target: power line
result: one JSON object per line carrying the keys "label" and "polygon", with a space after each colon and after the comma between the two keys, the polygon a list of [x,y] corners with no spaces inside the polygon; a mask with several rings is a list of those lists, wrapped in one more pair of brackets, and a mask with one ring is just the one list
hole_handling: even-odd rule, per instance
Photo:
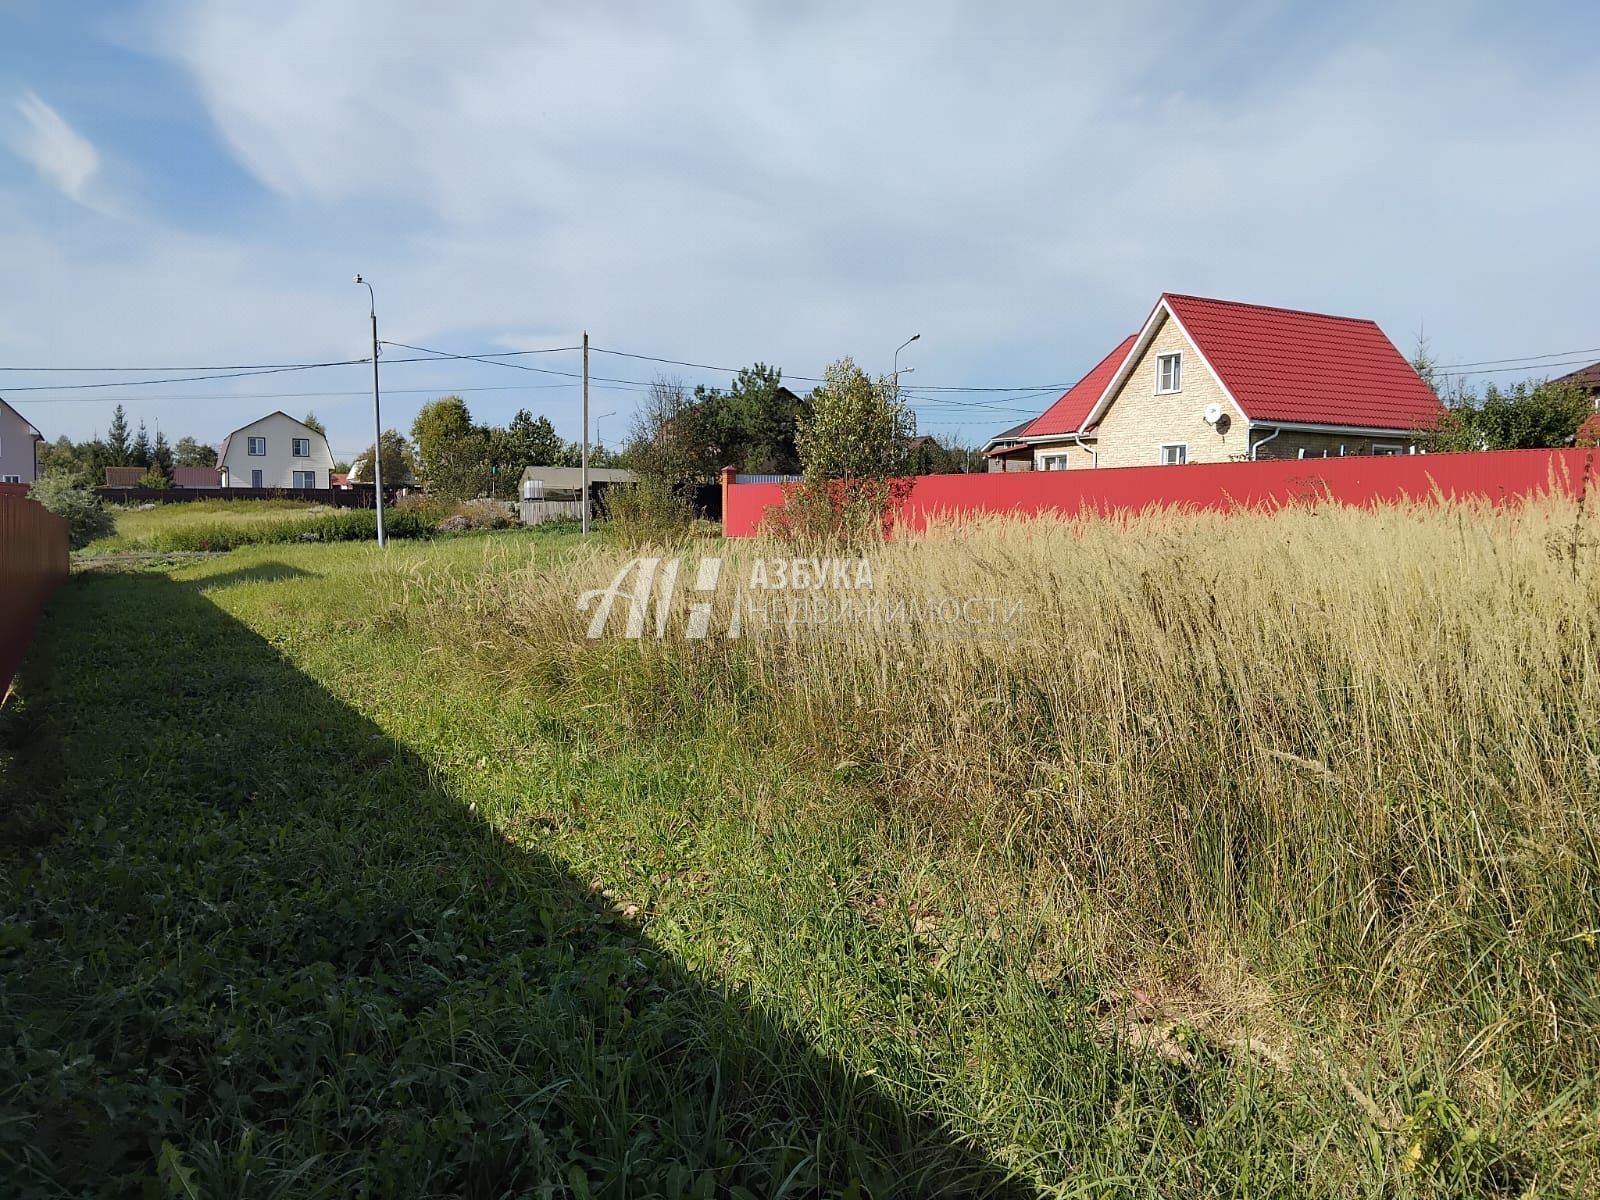
{"label": "power line", "polygon": [[356,359],[239,370],[220,374],[181,376],[147,380],[130,380],[62,385],[33,385],[21,387],[7,387],[7,395],[22,392],[80,390],[120,387],[146,386],[167,383],[198,382],[265,375],[323,368],[364,364],[371,362],[370,358]]}
{"label": "power line", "polygon": [[[333,365],[367,364],[371,359],[363,358],[335,363],[284,363],[160,366],[31,367],[23,366],[0,366],[0,371],[22,373],[102,373],[107,372],[130,373],[176,371],[216,372],[231,371],[262,371],[300,369]],[[559,347],[501,352],[479,356],[485,358],[507,357],[564,352],[578,350],[576,346]],[[426,359],[405,359],[391,361],[429,361]]]}
{"label": "power line", "polygon": [[1518,363],[1533,360],[1553,358],[1563,358],[1576,355],[1600,354],[1600,347],[1588,349],[1579,349],[1535,355],[1521,356],[1496,360],[1488,360],[1451,364],[1444,364],[1436,368],[1441,371],[1483,366],[1491,366],[1508,363]]}
{"label": "power line", "polygon": [[1593,360],[1586,356],[1579,358],[1534,364],[1526,363],[1515,366],[1487,367],[1469,370],[1435,370],[1435,375],[1442,377],[1458,377],[1492,373],[1523,372],[1567,366],[1586,366]]}
{"label": "power line", "polygon": [[[985,393],[1044,392],[1064,392],[1071,384],[1000,386],[919,385],[918,390],[925,392],[943,392],[967,394]],[[592,352],[638,360],[734,374],[744,369],[612,350],[591,346]],[[815,383],[825,382],[823,378],[803,375],[783,373],[783,378]]]}
{"label": "power line", "polygon": [[[53,396],[16,400],[18,404],[96,403],[166,403],[191,401],[218,402],[271,399],[315,399],[349,397],[370,397],[370,390],[349,391],[311,391],[297,392],[118,396]],[[428,394],[439,396],[462,393],[541,390],[563,390],[580,386],[575,382],[459,387],[447,386],[400,388],[385,388],[383,394]],[[637,392],[637,387],[615,385],[603,387],[606,391]]]}
{"label": "power line", "polygon": [[[521,370],[578,379],[583,379],[580,373],[528,366],[523,364],[498,361],[500,356],[488,355],[456,354],[424,347],[394,342],[382,343],[434,355],[441,359],[485,362],[489,365],[508,367]],[[590,375],[591,383],[598,382],[628,385],[640,388],[648,388],[654,385],[650,381],[625,379]],[[404,361],[430,361],[425,359]]]}

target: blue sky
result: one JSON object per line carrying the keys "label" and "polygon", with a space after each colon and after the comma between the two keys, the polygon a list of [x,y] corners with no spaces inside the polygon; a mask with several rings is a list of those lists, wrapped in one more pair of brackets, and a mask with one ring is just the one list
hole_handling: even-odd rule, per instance
{"label": "blue sky", "polygon": [[[906,385],[1017,388],[1016,394],[924,392],[917,401],[924,431],[979,441],[1048,401],[1024,387],[1069,384],[1140,322],[1162,289],[1373,317],[1408,352],[1421,326],[1446,364],[1600,348],[1595,126],[1600,115],[1599,17],[1592,6],[1473,4],[798,5],[413,3],[112,3],[0,0],[0,367],[147,367],[324,361],[366,352],[366,297],[352,273],[374,281],[384,337],[463,354],[572,345],[585,327],[597,346],[721,366],[764,361],[808,377],[842,354],[885,373],[898,342],[923,335],[902,357]],[[98,375],[0,370],[0,392],[51,437],[102,431],[118,398],[134,420],[212,442],[266,410],[317,411],[346,457],[371,440],[366,368],[355,366],[204,383],[131,386],[138,371]],[[569,378],[471,363],[393,363],[384,369],[386,424],[404,428],[429,396],[461,389],[479,418],[502,422],[523,405],[578,435],[578,391]],[[595,355],[593,407],[610,442],[621,436],[643,383],[661,369],[693,383],[725,380],[718,372]],[[519,360],[558,372],[578,369],[571,352]],[[115,380],[116,389],[23,390]]]}

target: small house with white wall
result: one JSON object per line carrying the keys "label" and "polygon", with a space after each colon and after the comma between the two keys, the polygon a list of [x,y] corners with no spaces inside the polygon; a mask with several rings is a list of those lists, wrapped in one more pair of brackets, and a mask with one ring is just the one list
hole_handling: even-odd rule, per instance
{"label": "small house with white wall", "polygon": [[1168,293],[1161,296],[1140,330],[1129,335],[1039,417],[994,436],[985,448],[992,470],[1055,470],[1414,452],[1444,412],[1440,400],[1372,320]]}
{"label": "small house with white wall", "polygon": [[230,433],[221,445],[218,460],[222,488],[330,488],[334,461],[325,435],[278,410]]}
{"label": "small house with white wall", "polygon": [[38,478],[37,447],[43,436],[30,422],[0,398],[0,483],[31,484]]}

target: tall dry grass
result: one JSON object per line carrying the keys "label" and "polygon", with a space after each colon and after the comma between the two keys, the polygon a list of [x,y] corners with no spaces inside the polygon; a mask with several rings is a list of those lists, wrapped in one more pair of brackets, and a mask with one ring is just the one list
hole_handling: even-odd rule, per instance
{"label": "tall dry grass", "polygon": [[1552,499],[1517,507],[1306,508],[1259,514],[978,522],[871,547],[876,598],[996,597],[1024,612],[1007,637],[952,637],[947,627],[843,622],[818,631],[773,629],[747,619],[740,640],[722,639],[732,592],[724,583],[710,640],[683,639],[683,609],[698,554],[722,554],[725,580],[749,580],[753,559],[794,553],[762,542],[684,546],[677,604],[666,639],[622,640],[620,608],[605,642],[586,642],[574,596],[607,583],[634,551],[602,546],[474,590],[473,604],[511,639],[501,661],[592,702],[617,737],[712,727],[940,842],[974,894],[992,886],[1050,910],[1061,959],[1075,975],[1123,981],[1221,1037],[1264,1037],[1290,1058],[1309,1048],[1354,1078],[1407,1071],[1425,1049],[1477,1106],[1534,1112],[1558,1096],[1592,1107],[1600,1055],[1600,557],[1591,541],[1572,559],[1573,505]]}

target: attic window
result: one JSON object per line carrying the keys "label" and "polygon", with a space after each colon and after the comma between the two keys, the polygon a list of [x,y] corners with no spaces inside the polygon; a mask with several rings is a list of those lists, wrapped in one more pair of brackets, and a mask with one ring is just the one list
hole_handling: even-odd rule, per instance
{"label": "attic window", "polygon": [[1181,382],[1182,356],[1180,351],[1174,353],[1158,355],[1156,361],[1156,394],[1175,393],[1181,391]]}

